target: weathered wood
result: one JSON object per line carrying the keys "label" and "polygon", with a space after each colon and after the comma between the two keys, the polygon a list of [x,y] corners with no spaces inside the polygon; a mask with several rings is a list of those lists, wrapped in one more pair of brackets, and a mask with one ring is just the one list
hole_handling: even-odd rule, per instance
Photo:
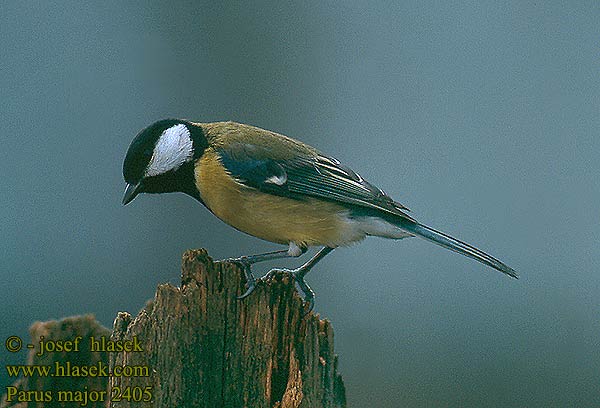
{"label": "weathered wood", "polygon": [[[286,275],[276,275],[268,284],[261,283],[250,297],[240,301],[235,298],[244,290],[243,272],[234,264],[211,261],[205,250],[186,251],[183,258],[181,288],[166,284],[158,287],[155,298],[134,319],[127,313],[119,313],[115,320],[112,335],[91,316],[79,316],[32,325],[30,332],[34,349],[29,352],[27,365],[52,366],[51,374],[19,378],[13,386],[20,391],[29,392],[29,402],[7,401],[5,396],[0,403],[0,408],[53,407],[84,406],[98,408],[107,404],[113,407],[252,407],[286,408],[295,407],[345,407],[345,392],[343,383],[337,371],[337,359],[333,347],[333,331],[329,322],[312,313],[306,316],[302,301]],[[73,341],[81,335],[78,351],[48,352],[38,357],[40,335],[47,342]],[[55,363],[63,367],[104,367],[98,375],[55,375]],[[81,394],[106,391],[106,397],[93,401],[81,401]],[[73,391],[69,400],[59,400],[60,391]],[[118,347],[133,348],[125,351],[110,352]],[[92,336],[96,346],[104,350],[92,351]],[[126,376],[115,375],[119,369],[125,369]],[[53,400],[40,401],[50,394]],[[135,349],[136,340],[141,350]]]}
{"label": "weathered wood", "polygon": [[117,341],[132,340],[136,337],[145,351],[110,353],[111,372],[116,366],[149,367],[149,376],[111,377],[109,388],[140,390],[151,386],[152,403],[142,403],[131,400],[112,401],[111,406],[116,408],[148,406],[159,407],[276,407],[280,408],[315,407],[345,407],[345,390],[340,376],[337,372],[337,357],[334,353],[332,328],[329,322],[312,313],[305,316],[302,301],[286,276],[279,275],[266,284],[260,284],[252,295],[241,302],[235,298],[244,291],[243,273],[235,264],[212,261],[205,250],[195,250],[184,253],[182,269],[182,286],[178,288],[168,284],[159,286],[155,298],[134,319],[127,313],[120,313],[116,318],[111,340]]}
{"label": "weathered wood", "polygon": [[[35,374],[31,376],[18,378],[12,386],[23,392],[32,391],[27,395],[22,393],[13,397],[11,401],[7,401],[7,395],[4,395],[0,404],[1,408],[52,407],[74,407],[83,405],[83,401],[79,402],[79,398],[85,398],[85,392],[96,391],[105,392],[108,384],[108,376],[86,376],[72,375],[75,367],[97,367],[102,364],[108,370],[108,353],[100,351],[91,351],[90,342],[91,337],[98,339],[110,336],[110,330],[100,325],[92,315],[67,317],[59,321],[35,322],[30,328],[31,344],[35,347],[28,352],[27,366],[46,366],[52,368],[48,375]],[[82,336],[77,346],[78,351],[40,352],[40,338],[45,341],[58,342],[74,341],[78,336]],[[99,408],[107,406],[104,399],[95,402],[87,401],[86,408]],[[57,372],[55,364],[61,367]],[[66,392],[59,396],[59,391]]]}

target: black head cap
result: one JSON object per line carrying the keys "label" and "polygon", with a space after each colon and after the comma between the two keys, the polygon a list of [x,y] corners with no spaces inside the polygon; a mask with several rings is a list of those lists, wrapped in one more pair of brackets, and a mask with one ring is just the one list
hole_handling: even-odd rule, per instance
{"label": "black head cap", "polygon": [[139,132],[129,146],[123,165],[123,174],[125,181],[129,184],[136,184],[140,182],[152,157],[156,143],[165,130],[172,127],[186,122],[176,119],[165,119],[154,123]]}
{"label": "black head cap", "polygon": [[200,127],[187,121],[178,119],[166,119],[154,123],[138,133],[130,145],[123,164],[123,176],[128,185],[123,201],[124,205],[134,199],[136,195],[142,192],[155,193],[178,191],[185,192],[193,196],[197,196],[193,183],[193,160],[201,155],[207,145],[206,139]]}

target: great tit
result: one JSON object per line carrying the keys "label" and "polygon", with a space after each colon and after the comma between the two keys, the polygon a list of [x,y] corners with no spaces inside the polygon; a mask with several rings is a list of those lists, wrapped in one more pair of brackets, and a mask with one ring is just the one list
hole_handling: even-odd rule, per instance
{"label": "great tit", "polygon": [[297,269],[272,269],[263,279],[278,271],[288,272],[303,292],[310,311],[313,305],[314,294],[303,278],[314,265],[335,248],[348,245],[370,236],[398,239],[417,236],[476,260],[516,279],[517,273],[501,261],[466,243],[420,223],[408,214],[408,209],[336,159],[294,139],[249,125],[232,122],[198,123],[177,119],[165,119],[157,122],[139,132],[130,145],[123,164],[123,175],[127,184],[122,204],[128,204],[140,193],[182,192],[196,199],[217,217],[238,230],[271,242],[288,245],[288,249],[232,259],[243,266],[247,280],[247,290],[240,298],[246,297],[255,289],[255,281],[250,265],[262,261],[302,255],[311,245],[324,247],[313,257]]}

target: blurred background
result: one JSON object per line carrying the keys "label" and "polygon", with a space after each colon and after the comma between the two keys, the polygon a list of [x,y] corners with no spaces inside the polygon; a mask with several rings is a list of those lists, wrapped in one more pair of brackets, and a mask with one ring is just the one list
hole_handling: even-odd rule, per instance
{"label": "blurred background", "polygon": [[[0,140],[0,298],[2,339],[14,334],[26,337],[31,322],[90,312],[109,328],[117,311],[138,312],[162,282],[178,284],[181,252],[189,248],[206,247],[215,259],[276,249],[275,245],[242,234],[220,222],[194,200],[181,194],[143,196],[123,208],[122,160],[132,138],[142,127],[167,116],[203,121],[236,120],[296,137],[338,158],[411,209],[417,219],[475,245],[506,262],[522,275],[515,281],[476,262],[415,238],[398,242],[372,238],[359,245],[334,251],[307,278],[317,294],[316,311],[332,321],[350,407],[526,407],[598,406],[600,316],[598,228],[600,152],[598,34],[600,10],[597,2],[522,1],[494,2],[385,1],[303,2],[53,2],[8,0],[0,4]],[[11,354],[1,349],[1,364],[23,362],[26,352]],[[0,377],[3,386],[9,382],[3,368]]]}

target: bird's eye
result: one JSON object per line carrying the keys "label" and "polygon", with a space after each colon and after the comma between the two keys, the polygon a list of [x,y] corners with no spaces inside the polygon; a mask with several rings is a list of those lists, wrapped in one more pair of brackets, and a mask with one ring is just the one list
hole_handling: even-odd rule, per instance
{"label": "bird's eye", "polygon": [[149,148],[143,151],[143,155],[148,157],[152,156],[153,152],[153,150]]}

